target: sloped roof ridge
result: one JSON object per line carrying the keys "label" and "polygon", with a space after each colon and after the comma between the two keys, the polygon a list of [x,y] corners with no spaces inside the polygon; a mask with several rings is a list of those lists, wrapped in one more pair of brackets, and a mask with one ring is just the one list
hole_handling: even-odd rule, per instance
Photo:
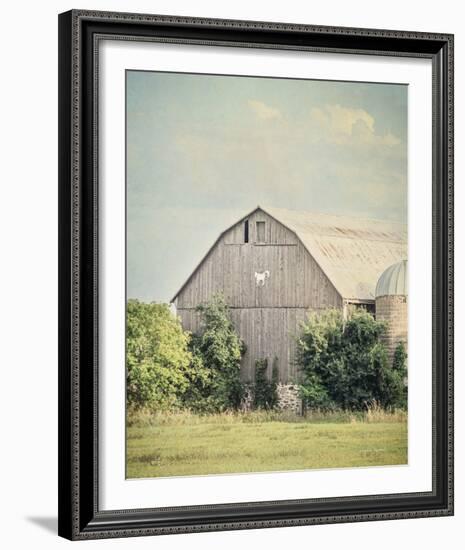
{"label": "sloped roof ridge", "polygon": [[263,205],[258,205],[255,210],[260,209],[266,212],[278,211],[298,214],[325,218],[338,218],[342,220],[351,220],[363,222],[363,221],[392,225],[397,225],[403,227],[407,227],[406,223],[394,220],[361,216],[353,216],[337,213],[332,213],[299,209],[293,209]]}

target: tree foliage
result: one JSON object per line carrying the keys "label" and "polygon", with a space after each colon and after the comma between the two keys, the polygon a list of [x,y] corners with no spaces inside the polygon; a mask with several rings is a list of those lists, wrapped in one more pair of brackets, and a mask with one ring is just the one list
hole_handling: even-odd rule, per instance
{"label": "tree foliage", "polygon": [[349,317],[345,322],[341,310],[328,310],[320,314],[311,313],[302,325],[302,332],[298,340],[297,361],[302,373],[301,395],[307,406],[314,408],[331,409],[340,408],[354,410],[360,410],[375,402],[384,408],[405,406],[404,391],[404,373],[402,368],[394,368],[389,365],[387,351],[379,339],[385,329],[384,323],[375,320],[371,314],[362,309],[356,309],[350,313]]}
{"label": "tree foliage", "polygon": [[184,332],[179,320],[172,314],[167,304],[149,303],[144,303],[137,300],[129,300],[127,306],[126,353],[127,375],[127,400],[129,405],[135,407],[147,406],[158,409],[171,408],[179,403],[180,398],[188,388],[192,355],[188,348],[190,335]]}
{"label": "tree foliage", "polygon": [[240,380],[240,370],[241,358],[246,349],[241,341],[231,321],[229,309],[222,294],[216,294],[208,303],[198,306],[197,310],[201,318],[201,330],[192,336],[190,348],[193,358],[193,363],[197,364],[197,370],[203,374],[193,379],[186,395],[186,402],[193,409],[205,412],[221,411],[227,409],[237,409],[240,405],[243,393],[243,387]]}
{"label": "tree foliage", "polygon": [[183,331],[179,318],[173,315],[167,304],[152,303],[148,304],[135,300],[129,300],[127,307],[126,355],[127,375],[127,401],[129,406],[134,408],[147,407],[158,410],[186,407],[199,412],[215,412],[239,407],[242,396],[242,385],[240,381],[240,363],[244,347],[232,324],[227,306],[222,296],[217,295],[208,303],[197,307],[202,323],[201,329],[198,335]]}
{"label": "tree foliage", "polygon": [[396,378],[396,382],[398,385],[399,399],[401,402],[403,408],[407,407],[408,392],[407,379],[407,353],[404,342],[399,342],[395,350],[393,360],[393,370],[395,374]]}
{"label": "tree foliage", "polygon": [[273,361],[271,379],[271,381],[268,376],[268,359],[257,360],[255,363],[254,398],[254,407],[260,409],[270,410],[276,407],[278,403],[278,399],[277,388],[279,373],[277,358]]}

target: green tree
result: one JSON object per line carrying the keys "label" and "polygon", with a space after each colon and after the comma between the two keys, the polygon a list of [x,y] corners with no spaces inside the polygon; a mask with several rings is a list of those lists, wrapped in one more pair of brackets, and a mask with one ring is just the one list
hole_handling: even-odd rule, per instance
{"label": "green tree", "polygon": [[183,406],[188,408],[195,412],[202,413],[211,413],[216,412],[221,409],[221,404],[214,393],[214,389],[216,374],[214,370],[206,367],[204,363],[204,359],[200,348],[201,342],[200,335],[192,334],[189,344],[189,349],[191,353],[191,368],[189,372],[189,384],[183,396]]}
{"label": "green tree", "polygon": [[400,372],[405,376],[407,375],[407,353],[404,342],[399,342],[395,350],[393,358],[393,370]]}
{"label": "green tree", "polygon": [[198,334],[194,334],[191,341],[190,348],[193,358],[193,362],[198,365],[198,370],[203,374],[194,379],[186,395],[186,403],[195,409],[210,412],[238,408],[243,395],[243,387],[240,380],[240,370],[241,358],[245,348],[238,335],[231,320],[229,309],[222,294],[216,294],[208,303],[198,306],[197,310],[201,318],[201,329]]}
{"label": "green tree", "polygon": [[[301,386],[301,395],[306,405],[313,408],[332,409],[339,405],[340,397],[340,387],[344,385],[346,376],[342,358],[343,346],[342,342],[343,328],[343,319],[339,311],[330,309],[320,315],[314,314],[309,314],[306,321],[301,326],[301,333],[297,343],[297,363],[302,372],[303,378]],[[339,377],[337,385],[335,383]]]}
{"label": "green tree", "polygon": [[363,409],[375,401],[385,408],[405,406],[400,384],[402,370],[390,367],[386,350],[380,339],[385,329],[385,324],[375,320],[371,314],[361,308],[351,311],[348,319],[344,320],[341,311],[332,309],[319,314],[311,313],[303,324],[297,347],[297,362],[302,372],[301,395],[307,406],[315,408],[332,409],[339,408],[355,410]]}
{"label": "green tree", "polygon": [[408,394],[407,377],[408,372],[407,369],[407,351],[403,342],[399,342],[394,353],[392,369],[393,382],[396,386],[396,403],[400,403],[403,408],[407,407]]}
{"label": "green tree", "polygon": [[179,320],[171,312],[167,304],[151,303],[144,303],[137,300],[129,300],[127,306],[126,351],[127,379],[127,401],[130,406],[137,408],[148,406],[155,409],[166,409],[177,405],[180,398],[188,388],[192,375],[189,371],[192,361],[192,355],[188,348],[190,337],[189,333],[184,332]]}

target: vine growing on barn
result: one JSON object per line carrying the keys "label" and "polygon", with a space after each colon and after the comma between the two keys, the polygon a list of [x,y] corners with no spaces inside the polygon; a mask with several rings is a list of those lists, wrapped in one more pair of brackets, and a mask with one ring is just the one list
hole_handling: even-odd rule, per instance
{"label": "vine growing on barn", "polygon": [[275,358],[272,367],[271,380],[268,376],[268,360],[266,359],[257,360],[255,363],[255,376],[253,392],[254,398],[254,406],[255,408],[268,410],[276,408],[278,401],[277,387],[279,374],[277,359]]}

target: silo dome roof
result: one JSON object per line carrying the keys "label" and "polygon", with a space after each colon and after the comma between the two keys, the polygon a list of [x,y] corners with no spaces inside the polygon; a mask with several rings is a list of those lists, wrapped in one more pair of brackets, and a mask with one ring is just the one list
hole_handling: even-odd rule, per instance
{"label": "silo dome roof", "polygon": [[408,295],[407,272],[407,260],[403,260],[390,266],[384,271],[378,280],[375,292],[375,297],[390,295]]}

